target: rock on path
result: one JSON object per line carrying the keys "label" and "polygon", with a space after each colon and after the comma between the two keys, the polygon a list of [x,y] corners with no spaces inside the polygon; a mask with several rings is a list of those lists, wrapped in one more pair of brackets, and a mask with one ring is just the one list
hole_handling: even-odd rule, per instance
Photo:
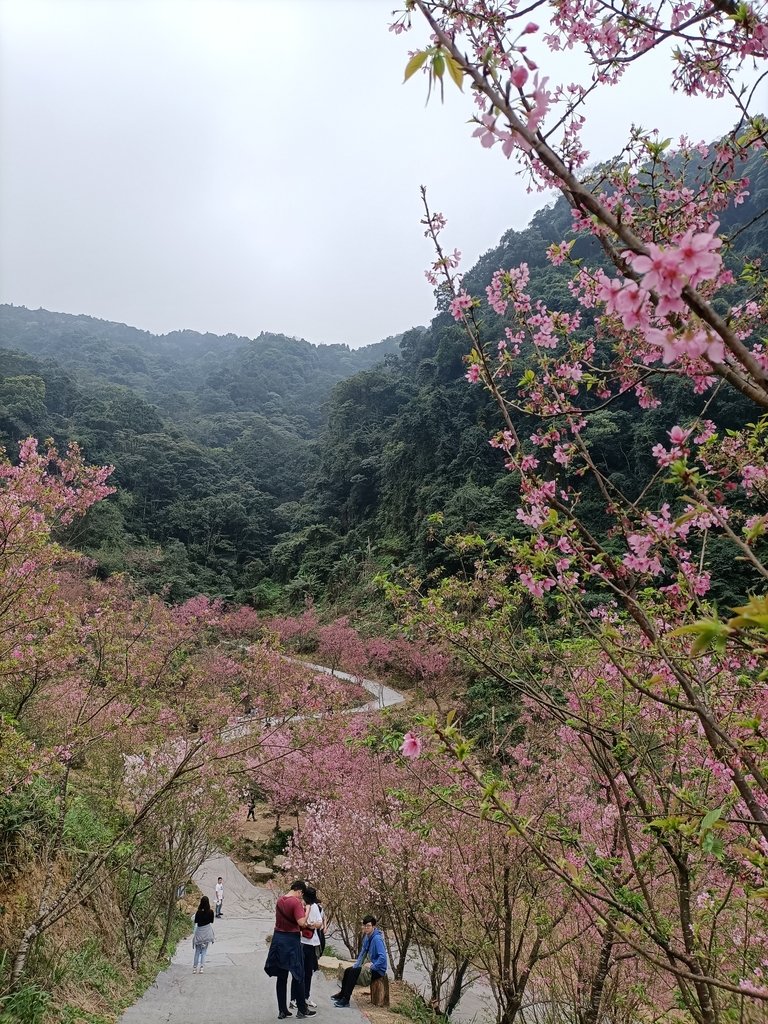
{"label": "rock on path", "polygon": [[[251,884],[228,857],[218,856],[206,860],[193,878],[199,887],[212,900],[218,875],[223,877],[225,892],[223,918],[214,922],[216,941],[209,949],[203,975],[192,975],[193,952],[190,937],[181,940],[170,965],[136,1003],[123,1014],[119,1024],[267,1024],[277,1020],[275,982],[263,972],[267,952],[266,935],[271,934],[274,921],[274,899],[268,889]],[[331,983],[319,972],[314,975],[312,997],[319,1007],[313,1024],[360,1024],[364,1016],[355,1008],[337,1009],[330,1003]]]}

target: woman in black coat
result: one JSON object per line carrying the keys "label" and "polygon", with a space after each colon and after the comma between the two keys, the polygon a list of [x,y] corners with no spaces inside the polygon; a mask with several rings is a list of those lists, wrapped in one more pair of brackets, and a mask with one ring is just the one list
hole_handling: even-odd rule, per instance
{"label": "woman in black coat", "polygon": [[194,951],[193,968],[193,973],[202,974],[209,943],[213,943],[215,939],[213,927],[214,913],[207,896],[203,896],[193,919],[195,926],[192,938],[192,943]]}

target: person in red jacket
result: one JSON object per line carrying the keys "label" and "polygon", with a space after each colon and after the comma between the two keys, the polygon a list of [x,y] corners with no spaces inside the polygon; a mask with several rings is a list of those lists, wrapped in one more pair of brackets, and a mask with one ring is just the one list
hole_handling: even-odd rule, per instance
{"label": "person in red jacket", "polygon": [[296,880],[291,885],[290,890],[278,899],[276,906],[276,915],[273,935],[264,969],[268,976],[276,978],[276,991],[278,1006],[278,1020],[292,1016],[287,1006],[287,986],[289,973],[293,979],[298,1019],[316,1015],[316,1011],[309,1009],[306,1002],[304,983],[304,964],[300,941],[302,929],[306,927],[306,911],[303,898],[306,886],[302,880]]}

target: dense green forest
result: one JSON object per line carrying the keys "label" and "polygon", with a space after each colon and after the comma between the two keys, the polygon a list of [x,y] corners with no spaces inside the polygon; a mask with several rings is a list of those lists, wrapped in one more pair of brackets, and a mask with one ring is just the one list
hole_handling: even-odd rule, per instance
{"label": "dense green forest", "polygon": [[[95,507],[69,539],[95,558],[105,573],[127,570],[147,588],[177,600],[201,591],[266,607],[311,596],[351,604],[361,596],[354,589],[378,570],[410,564],[422,571],[452,564],[441,538],[459,530],[515,532],[515,481],[487,440],[498,426],[497,412],[486,393],[464,381],[467,340],[437,294],[438,313],[430,325],[355,351],[344,345],[320,346],[270,333],[252,339],[179,331],[160,337],[121,324],[15,306],[0,306],[0,440],[13,456],[17,441],[29,434],[80,443],[90,461],[113,463],[118,494]],[[641,412],[630,397],[593,416],[588,429],[603,467],[627,493],[645,474],[652,444],[681,416],[698,412],[704,400],[672,381],[674,391],[658,410]],[[507,231],[464,277],[467,290],[480,294],[497,268],[528,262],[533,295],[566,311],[577,305],[567,286],[570,270],[546,262],[546,246],[569,236],[571,217],[564,198],[536,214],[525,231]],[[768,173],[755,160],[748,201],[729,211],[720,229],[733,237],[732,250],[758,259],[764,251],[764,222],[753,220],[768,200]],[[742,423],[746,410],[733,396],[721,400],[720,422]],[[496,315],[484,309],[484,328],[490,336],[503,330]],[[574,255],[587,255],[588,242],[578,241]]]}
{"label": "dense green forest", "polygon": [[71,539],[98,560],[105,572],[128,570],[152,590],[167,592],[175,600],[200,591],[266,603],[275,596],[268,583],[270,555],[277,538],[293,528],[293,507],[317,471],[319,434],[333,385],[397,352],[396,338],[354,351],[343,345],[317,346],[292,338],[265,334],[254,340],[181,332],[159,337],[126,326],[84,317],[3,305],[0,310],[0,440],[13,455],[18,440],[30,434],[63,442],[77,440],[91,461],[114,464],[118,494],[94,511]]}

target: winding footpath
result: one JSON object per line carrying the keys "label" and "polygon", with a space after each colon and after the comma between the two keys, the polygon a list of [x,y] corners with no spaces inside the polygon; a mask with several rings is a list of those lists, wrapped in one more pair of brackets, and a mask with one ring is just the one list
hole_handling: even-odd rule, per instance
{"label": "winding footpath", "polygon": [[[169,966],[136,1003],[123,1014],[119,1024],[266,1024],[277,1019],[275,984],[263,971],[267,950],[266,939],[273,929],[275,897],[265,888],[251,884],[228,857],[217,856],[207,859],[193,877],[202,892],[212,894],[219,874],[223,877],[225,889],[224,916],[214,923],[216,940],[209,950],[203,975],[192,974],[193,954],[190,937],[181,940]],[[332,983],[319,971],[314,977],[311,996],[319,1004],[315,1024],[360,1024],[364,1017],[356,1008],[336,1009],[330,1001]]]}
{"label": "winding footpath", "polygon": [[363,678],[359,676],[308,662],[295,660],[300,664],[318,674],[330,675],[359,684],[373,696],[373,700],[352,710],[356,712],[369,712],[376,711],[402,703],[406,700],[405,696],[398,691],[378,681]]}
{"label": "winding footpath", "polygon": [[[193,877],[202,892],[212,895],[219,874],[223,878],[225,890],[224,917],[214,923],[216,940],[209,950],[203,975],[192,975],[193,954],[190,935],[181,940],[169,966],[139,1000],[122,1015],[119,1024],[270,1024],[277,1019],[275,984],[263,971],[267,950],[267,938],[273,930],[275,897],[267,888],[250,883],[227,856],[215,856],[207,859]],[[336,982],[319,971],[313,976],[312,997],[318,1006],[314,1024],[362,1024],[366,1017],[353,1005],[346,1009],[338,1009],[329,1001]],[[452,1018],[457,1024],[464,1024],[493,1019],[493,1008],[488,987],[476,983],[466,992]],[[421,989],[425,988],[426,977],[423,968],[414,958],[406,972],[407,979]],[[294,1017],[288,1024],[298,1024]]]}
{"label": "winding footpath", "polygon": [[[139,1000],[122,1015],[118,1024],[264,1024],[277,1020],[275,982],[265,974],[263,968],[274,923],[275,896],[268,888],[252,884],[227,856],[217,855],[207,859],[193,876],[198,888],[212,898],[218,875],[223,878],[225,893],[223,918],[214,922],[216,941],[209,949],[203,975],[192,974],[191,922],[189,936],[181,940],[168,966]],[[313,1024],[361,1024],[366,1018],[354,1005],[340,1010],[329,1001],[336,982],[319,971],[313,976],[312,997],[319,1007]],[[373,696],[371,701],[353,710],[357,712],[375,711],[401,703],[406,699],[401,693],[377,681],[365,679],[318,665],[302,662],[308,669],[359,683]],[[493,1018],[490,994],[485,986],[475,984],[465,994],[452,1019],[459,1024]],[[425,990],[425,971],[414,957],[406,971],[406,979]]]}
{"label": "winding footpath", "polygon": [[[191,968],[193,954],[190,937],[181,940],[168,967],[138,1001],[121,1016],[120,1024],[263,1024],[277,1019],[275,982],[262,971],[267,951],[266,937],[273,932],[275,897],[267,888],[252,884],[226,856],[214,856],[205,861],[193,877],[200,890],[212,897],[218,875],[223,878],[225,890],[224,917],[214,923],[216,941],[209,949],[204,974],[193,976]],[[364,1018],[356,1008],[336,1009],[330,1000],[332,982],[318,971],[313,980],[312,996],[319,1006],[315,1024],[358,1024]],[[364,679],[323,666],[302,662],[306,667],[319,674],[328,674],[359,683],[372,695],[373,700],[353,710],[357,712],[374,711],[403,702],[405,698],[401,693],[377,681]]]}

